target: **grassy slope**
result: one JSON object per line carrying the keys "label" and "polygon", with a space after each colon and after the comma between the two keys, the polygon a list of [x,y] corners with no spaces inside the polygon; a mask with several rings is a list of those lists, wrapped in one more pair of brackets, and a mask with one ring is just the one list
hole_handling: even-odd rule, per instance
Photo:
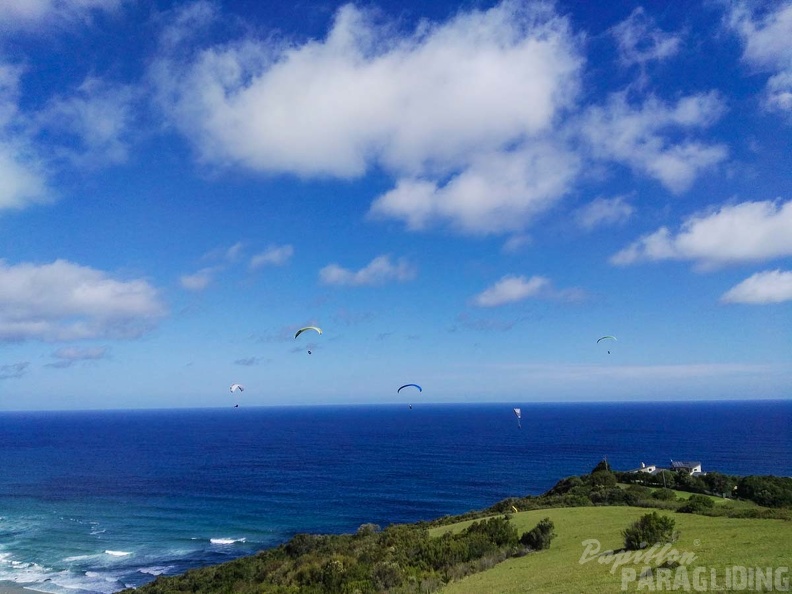
{"label": "grassy slope", "polygon": [[[653,510],[628,507],[586,507],[539,510],[515,514],[512,518],[520,533],[530,529],[542,518],[549,517],[554,523],[557,536],[553,541],[550,549],[505,561],[489,570],[453,583],[442,590],[443,594],[507,594],[533,592],[567,594],[574,593],[603,594],[621,591],[621,568],[610,574],[610,566],[593,561],[583,564],[578,563],[584,550],[581,541],[597,538],[603,549],[619,549],[623,544],[621,531],[644,514]],[[681,553],[695,553],[696,559],[688,567],[689,573],[696,566],[715,567],[722,576],[724,568],[736,565],[751,567],[788,566],[792,555],[791,523],[781,520],[739,519],[661,512],[674,518],[681,538],[673,545]],[[433,530],[434,534],[463,528],[468,522]],[[639,573],[642,568],[631,564],[634,569]]]}

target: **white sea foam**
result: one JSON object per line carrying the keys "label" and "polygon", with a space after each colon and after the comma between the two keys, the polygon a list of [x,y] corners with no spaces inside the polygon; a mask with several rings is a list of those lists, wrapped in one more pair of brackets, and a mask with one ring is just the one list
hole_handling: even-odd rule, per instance
{"label": "white sea foam", "polygon": [[132,554],[131,552],[121,551],[109,550],[105,550],[104,553],[112,556],[119,557],[127,556]]}
{"label": "white sea foam", "polygon": [[150,567],[144,567],[137,570],[141,573],[157,576],[164,574],[174,569],[174,566],[154,566]]}
{"label": "white sea foam", "polygon": [[62,560],[65,562],[70,563],[92,559],[94,559],[98,556],[94,554],[88,555],[79,555],[67,557]]}
{"label": "white sea foam", "polygon": [[243,544],[246,540],[246,538],[240,538],[236,539],[230,538],[210,538],[210,544],[230,545],[238,542]]}

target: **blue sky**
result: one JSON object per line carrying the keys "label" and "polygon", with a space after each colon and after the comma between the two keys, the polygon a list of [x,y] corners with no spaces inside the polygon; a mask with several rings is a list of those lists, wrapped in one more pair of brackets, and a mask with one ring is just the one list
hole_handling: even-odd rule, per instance
{"label": "blue sky", "polygon": [[[663,2],[381,2],[377,3],[129,0],[5,0],[0,7],[0,410],[70,409],[403,402],[395,388],[410,381],[424,385],[422,400],[436,402],[790,398],[792,363],[792,2]],[[325,331],[293,339],[295,330],[312,323]],[[245,394],[230,396],[228,385],[245,384]],[[619,340],[596,344],[606,333]]]}

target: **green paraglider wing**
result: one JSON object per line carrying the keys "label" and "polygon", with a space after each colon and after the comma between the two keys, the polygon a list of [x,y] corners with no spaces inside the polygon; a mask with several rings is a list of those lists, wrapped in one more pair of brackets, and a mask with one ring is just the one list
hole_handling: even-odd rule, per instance
{"label": "green paraglider wing", "polygon": [[413,387],[417,388],[422,393],[422,389],[420,385],[414,384],[410,383],[412,384],[405,384],[398,388],[397,393],[398,393],[404,388],[409,387]]}
{"label": "green paraglider wing", "polygon": [[309,330],[313,330],[317,332],[321,336],[322,332],[321,328],[314,326],[308,326],[302,328],[297,331],[295,335],[295,339],[302,333]]}
{"label": "green paraglider wing", "polygon": [[598,343],[604,340],[612,340],[616,341],[617,340],[616,337],[608,335],[609,336],[604,336],[598,339],[597,342]]}

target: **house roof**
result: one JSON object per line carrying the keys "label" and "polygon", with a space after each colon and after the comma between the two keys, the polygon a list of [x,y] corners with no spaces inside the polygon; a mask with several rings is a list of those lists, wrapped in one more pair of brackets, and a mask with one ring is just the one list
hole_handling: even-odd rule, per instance
{"label": "house roof", "polygon": [[688,468],[693,468],[701,465],[701,461],[671,461],[671,469]]}

